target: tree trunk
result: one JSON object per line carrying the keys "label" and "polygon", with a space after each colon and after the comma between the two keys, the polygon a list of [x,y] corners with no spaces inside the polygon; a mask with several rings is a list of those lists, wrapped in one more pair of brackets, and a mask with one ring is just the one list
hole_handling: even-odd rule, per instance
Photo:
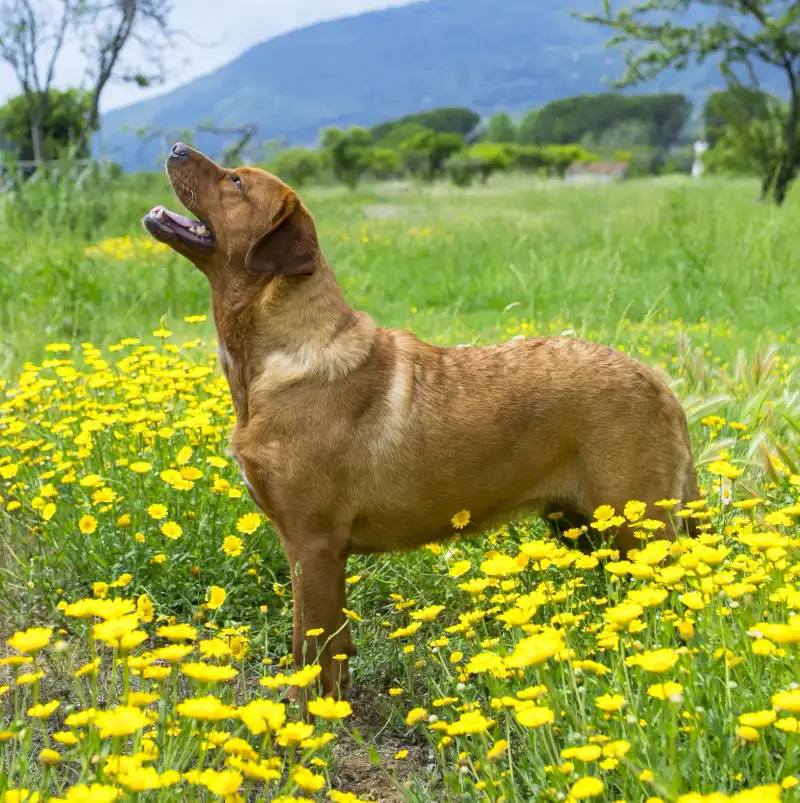
{"label": "tree trunk", "polygon": [[798,107],[799,99],[794,73],[789,73],[790,93],[790,106],[786,124],[784,152],[782,156],[773,189],[773,200],[779,206],[783,204],[790,185],[796,176],[798,157],[797,128],[798,124]]}
{"label": "tree trunk", "polygon": [[28,113],[30,129],[33,158],[37,165],[43,161],[46,157],[44,151],[44,122],[46,114],[46,108],[44,100],[41,96],[36,99],[32,94],[28,99]]}

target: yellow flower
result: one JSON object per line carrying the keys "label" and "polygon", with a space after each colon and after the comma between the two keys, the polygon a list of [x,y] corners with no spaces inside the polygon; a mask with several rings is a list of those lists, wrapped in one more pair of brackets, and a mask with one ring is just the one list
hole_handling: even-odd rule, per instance
{"label": "yellow flower", "polygon": [[388,638],[391,639],[404,638],[412,635],[418,631],[422,623],[418,622],[413,622],[407,626],[396,630],[389,634]]}
{"label": "yellow flower", "polygon": [[416,621],[430,621],[437,617],[446,607],[443,605],[432,605],[427,607],[410,613],[411,618]]}
{"label": "yellow flower", "polygon": [[[371,802],[357,798],[353,793],[334,790],[329,790],[328,796],[333,803],[369,803]],[[272,803],[281,803],[281,801],[276,798]],[[291,800],[287,803],[292,803]]]}
{"label": "yellow flower", "polygon": [[518,722],[525,727],[534,728],[547,724],[553,723],[555,718],[553,711],[547,707],[531,706],[523,708],[518,708],[515,712],[515,716]]}
{"label": "yellow flower", "polygon": [[606,609],[603,614],[604,618],[608,621],[617,624],[627,625],[642,614],[644,610],[640,604],[624,602],[616,606]]}
{"label": "yellow flower", "polygon": [[152,504],[147,508],[147,512],[150,517],[155,520],[160,520],[166,517],[168,513],[168,509],[164,505],[160,504]]}
{"label": "yellow flower", "polygon": [[470,711],[461,715],[459,719],[454,722],[447,727],[447,734],[451,736],[473,734],[478,734],[486,732],[491,726],[495,724],[495,720],[486,719],[479,711]]}
{"label": "yellow flower", "polygon": [[603,781],[597,778],[587,776],[580,778],[574,783],[570,789],[570,795],[577,800],[587,799],[601,795],[605,788]]}
{"label": "yellow flower", "polygon": [[16,684],[20,686],[29,685],[33,685],[45,676],[43,671],[39,671],[34,673],[24,673],[17,676],[16,680]]}
{"label": "yellow flower", "polygon": [[648,695],[660,700],[668,700],[676,697],[681,694],[683,690],[683,686],[677,682],[668,681],[668,682],[651,685],[647,691]]}
{"label": "yellow flower", "polygon": [[228,798],[236,793],[244,780],[243,776],[239,771],[233,770],[223,770],[219,771],[211,769],[206,769],[200,774],[199,782],[215,795]]}
{"label": "yellow flower", "polygon": [[626,658],[625,662],[627,666],[638,666],[646,671],[657,673],[662,673],[667,671],[678,661],[679,657],[677,653],[672,649],[668,648],[657,649],[652,651],[648,650],[638,655],[634,655]]}
{"label": "yellow flower", "polygon": [[130,464],[129,468],[134,472],[138,474],[143,474],[148,472],[152,469],[152,465],[148,462],[144,461],[138,461]]}
{"label": "yellow flower", "polygon": [[161,527],[162,534],[171,539],[176,540],[180,538],[183,531],[180,525],[173,521],[165,522]]}
{"label": "yellow flower", "polygon": [[300,765],[296,765],[292,768],[291,775],[292,781],[305,792],[313,793],[319,791],[325,784],[325,780],[324,776],[316,774],[307,768]]}
{"label": "yellow flower", "polygon": [[346,717],[352,715],[352,709],[349,703],[345,701],[336,701],[329,697],[324,698],[319,698],[308,703],[308,711],[313,715],[326,720],[338,720]]}
{"label": "yellow flower", "polygon": [[739,738],[746,742],[755,742],[759,740],[759,731],[751,726],[741,725],[737,727],[736,734]]}
{"label": "yellow flower", "polygon": [[600,709],[607,712],[612,713],[620,711],[626,704],[625,698],[621,695],[613,693],[608,693],[596,698],[595,699],[595,705]]}
{"label": "yellow flower", "polygon": [[247,513],[238,519],[236,526],[237,531],[244,534],[252,534],[257,530],[261,523],[261,516],[257,513]]}
{"label": "yellow flower", "polygon": [[56,750],[45,748],[39,752],[37,759],[38,763],[48,766],[55,766],[61,762],[61,756]]}
{"label": "yellow flower", "polygon": [[521,573],[526,567],[529,560],[528,555],[522,554],[515,558],[502,554],[498,554],[481,562],[480,567],[481,571],[489,577],[505,577]]}
{"label": "yellow flower", "polygon": [[48,628],[30,628],[24,631],[17,631],[11,638],[7,640],[7,644],[19,652],[24,654],[33,653],[35,654],[49,644],[52,636],[52,629]]}
{"label": "yellow flower", "polygon": [[448,571],[449,576],[454,577],[460,577],[467,573],[471,568],[471,561],[467,560],[460,560],[451,565]]}
{"label": "yellow flower", "polygon": [[277,741],[280,746],[285,747],[299,743],[312,736],[314,729],[312,725],[300,722],[289,722],[277,731]]}
{"label": "yellow flower", "polygon": [[752,728],[763,728],[773,723],[777,718],[777,713],[773,710],[763,710],[763,711],[741,714],[738,719],[740,725]]}
{"label": "yellow flower", "polygon": [[146,594],[141,594],[137,600],[137,612],[141,620],[146,623],[152,622],[154,617],[154,607],[152,602]]}
{"label": "yellow flower", "polygon": [[469,510],[461,510],[452,517],[451,522],[454,528],[459,530],[465,528],[469,524],[471,517]]}
{"label": "yellow flower", "polygon": [[239,672],[235,668],[228,666],[223,666],[211,665],[200,662],[194,662],[192,663],[185,663],[180,666],[180,672],[186,676],[201,684],[208,685],[231,680],[238,676]]}
{"label": "yellow flower", "polygon": [[405,721],[408,726],[412,726],[428,717],[426,709],[419,707],[415,707],[408,712]]}
{"label": "yellow flower", "polygon": [[563,650],[565,646],[561,632],[552,631],[530,636],[519,641],[511,655],[506,658],[505,662],[508,667],[518,669],[542,663]]}
{"label": "yellow flower", "polygon": [[596,744],[592,744],[582,746],[562,749],[560,754],[563,759],[576,759],[587,763],[595,761],[602,755],[602,748]]}
{"label": "yellow flower", "polygon": [[408,756],[408,749],[401,749],[400,751],[396,752],[394,756],[395,760],[405,760]]}
{"label": "yellow flower", "polygon": [[86,534],[91,534],[95,532],[97,528],[97,520],[92,515],[86,514],[79,520],[78,526],[81,533]]}
{"label": "yellow flower", "polygon": [[223,588],[212,584],[207,595],[207,608],[214,610],[222,606],[226,598],[227,594],[226,590]]}
{"label": "yellow flower", "polygon": [[224,704],[217,698],[210,695],[199,698],[192,698],[186,699],[177,705],[177,713],[183,717],[206,721],[218,721],[235,717],[237,712],[231,707]]}
{"label": "yellow flower", "polygon": [[27,710],[27,715],[32,718],[39,719],[47,719],[59,706],[61,701],[53,700],[45,704],[38,704],[33,706]]}
{"label": "yellow flower", "polygon": [[185,624],[177,624],[175,625],[168,625],[159,627],[156,631],[157,635],[169,641],[175,642],[188,641],[194,641],[197,636],[197,630],[192,626]]}
{"label": "yellow flower", "polygon": [[787,711],[793,713],[800,713],[800,689],[795,689],[788,691],[783,691],[772,695],[771,700],[772,707],[778,711]]}
{"label": "yellow flower", "polygon": [[105,739],[111,737],[128,736],[148,726],[150,722],[146,713],[134,706],[119,706],[111,711],[98,711],[93,715],[92,723],[99,731],[100,738]]}
{"label": "yellow flower", "polygon": [[286,708],[284,704],[265,699],[257,699],[252,701],[237,711],[240,719],[252,734],[258,735],[268,731],[274,732],[280,729],[286,720]]}
{"label": "yellow flower", "polygon": [[303,688],[308,686],[318,678],[322,671],[320,666],[317,664],[315,665],[308,665],[286,677],[286,684]]}
{"label": "yellow flower", "polygon": [[225,555],[231,557],[236,557],[242,554],[244,547],[244,543],[242,539],[236,536],[228,536],[223,540],[222,548]]}

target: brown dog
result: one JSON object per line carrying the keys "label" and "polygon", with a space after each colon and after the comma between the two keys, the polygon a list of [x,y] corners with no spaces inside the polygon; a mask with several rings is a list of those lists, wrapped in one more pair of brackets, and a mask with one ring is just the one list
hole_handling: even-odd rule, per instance
{"label": "brown dog", "polygon": [[[231,446],[254,500],[275,524],[290,564],[294,599],[294,662],[320,661],[324,694],[338,694],[348,682],[347,666],[334,661],[332,655],[354,653],[345,619],[345,566],[348,555],[412,548],[453,536],[451,517],[463,508],[471,512],[470,533],[528,511],[562,510],[588,517],[603,503],[619,510],[631,499],[648,503],[648,516],[666,521],[664,511],[650,504],[663,498],[695,499],[699,497],[684,409],[662,378],[652,370],[608,347],[570,338],[535,338],[486,347],[442,348],[423,343],[407,331],[377,328],[368,315],[349,307],[319,246],[312,217],[292,190],[274,176],[255,168],[225,169],[179,142],[166,163],[169,179],[178,198],[203,224],[157,207],[143,219],[148,232],[196,264],[210,282],[221,364],[229,383],[237,417]],[[330,642],[319,655],[306,630],[321,627]],[[636,544],[633,534],[623,527],[616,539],[623,553]]]}

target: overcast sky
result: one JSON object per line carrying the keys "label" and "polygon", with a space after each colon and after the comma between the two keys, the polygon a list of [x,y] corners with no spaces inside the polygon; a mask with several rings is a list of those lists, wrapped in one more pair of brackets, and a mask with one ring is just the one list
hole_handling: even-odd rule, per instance
{"label": "overcast sky", "polygon": [[[412,0],[173,0],[172,24],[187,33],[189,38],[179,38],[167,61],[170,71],[170,81],[157,88],[141,90],[124,84],[108,84],[103,97],[103,111],[164,92],[229,61],[249,47],[281,33],[319,21],[409,2]],[[86,66],[76,41],[67,44],[58,64],[56,84],[60,87],[79,86],[84,78]],[[11,70],[6,64],[0,62],[0,103],[19,92],[19,87]],[[49,0],[34,0],[34,5],[46,5]]]}

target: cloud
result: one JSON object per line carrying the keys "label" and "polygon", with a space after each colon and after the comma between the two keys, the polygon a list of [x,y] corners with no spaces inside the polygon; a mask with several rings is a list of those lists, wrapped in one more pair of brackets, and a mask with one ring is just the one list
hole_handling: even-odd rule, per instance
{"label": "cloud", "polygon": [[[166,60],[170,78],[164,85],[144,90],[124,84],[109,84],[103,96],[102,109],[104,111],[170,90],[198,76],[211,72],[252,46],[287,31],[319,21],[410,2],[412,0],[272,0],[173,0],[172,25],[186,34],[178,37]],[[86,62],[82,54],[79,41],[74,38],[65,45],[56,75],[56,84],[60,88],[86,84]],[[0,104],[19,92],[19,86],[11,69],[4,63],[0,63]]]}

